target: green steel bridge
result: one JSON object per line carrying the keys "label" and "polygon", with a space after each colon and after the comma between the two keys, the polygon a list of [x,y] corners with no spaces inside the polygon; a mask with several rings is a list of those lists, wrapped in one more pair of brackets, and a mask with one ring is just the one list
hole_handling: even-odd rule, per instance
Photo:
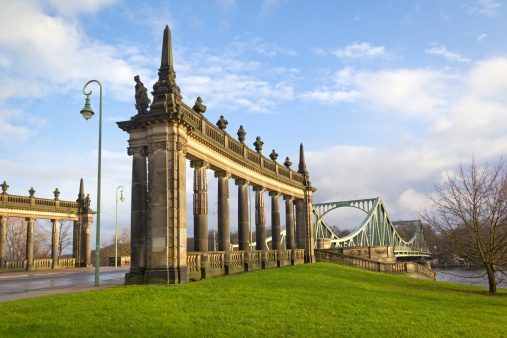
{"label": "green steel bridge", "polygon": [[[331,243],[331,248],[342,247],[383,246],[394,246],[394,252],[396,257],[429,257],[431,254],[423,232],[422,224],[420,220],[399,221],[391,221],[381,198],[377,198],[313,204],[314,224],[314,231],[315,247],[318,247],[316,242],[318,238],[329,238]],[[356,208],[365,212],[366,216],[360,225],[355,228],[349,235],[341,238],[337,236],[324,220],[322,217],[334,209],[345,208]],[[399,235],[395,227],[395,225],[412,225],[415,229],[414,234],[410,240],[406,241]],[[284,229],[281,233],[282,247],[286,248],[286,233]],[[266,245],[273,239],[269,236],[266,240]]]}
{"label": "green steel bridge", "polygon": [[[394,246],[394,252],[396,257],[429,257],[431,254],[423,232],[422,224],[420,220],[401,221],[391,221],[381,197],[376,198],[335,202],[321,203],[313,204],[314,222],[314,238],[330,238],[332,247],[378,246]],[[365,212],[366,216],[360,225],[355,228],[349,235],[339,238],[331,229],[324,220],[323,216],[333,210],[346,207],[356,208]],[[415,228],[415,232],[410,240],[406,241],[401,237],[397,231],[395,225],[411,225]]]}

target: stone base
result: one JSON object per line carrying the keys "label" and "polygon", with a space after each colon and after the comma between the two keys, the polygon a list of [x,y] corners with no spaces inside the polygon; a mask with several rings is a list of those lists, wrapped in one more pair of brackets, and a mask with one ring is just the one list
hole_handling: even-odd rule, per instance
{"label": "stone base", "polygon": [[232,275],[237,273],[245,271],[240,267],[236,267],[231,264],[226,264],[224,265],[225,271],[225,275]]}
{"label": "stone base", "polygon": [[301,259],[291,259],[291,265],[297,265],[304,264],[304,261]]}
{"label": "stone base", "polygon": [[254,269],[253,264],[249,262],[245,263],[244,264],[244,271],[246,272],[253,271]]}
{"label": "stone base", "polygon": [[275,268],[277,267],[277,263],[271,262],[262,262],[262,269],[270,269]]}
{"label": "stone base", "polygon": [[209,267],[202,267],[201,270],[201,277],[202,279],[211,278],[213,276],[212,271],[213,270]]}
{"label": "stone base", "polygon": [[144,277],[145,284],[184,284],[189,282],[189,277],[188,270],[185,266],[185,268],[158,268],[146,269]]}
{"label": "stone base", "polygon": [[276,266],[280,268],[286,266],[287,264],[286,262],[282,260],[278,260],[277,262],[276,260]]}

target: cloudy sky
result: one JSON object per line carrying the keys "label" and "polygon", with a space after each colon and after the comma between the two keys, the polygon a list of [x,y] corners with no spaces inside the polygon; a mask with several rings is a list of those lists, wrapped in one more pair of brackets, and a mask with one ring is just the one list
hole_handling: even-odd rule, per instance
{"label": "cloudy sky", "polygon": [[[116,187],[125,186],[127,201],[120,205],[120,225],[129,225],[131,160],[126,153],[128,135],[115,124],[136,114],[134,106],[134,76],[138,75],[150,91],[159,68],[163,29],[167,23],[171,27],[177,81],[185,102],[191,106],[199,95],[208,107],[205,116],[214,123],[222,114],[229,122],[227,130],[234,137],[240,124],[245,127],[248,145],[261,135],[266,155],[273,149],[297,164],[299,144],[304,143],[307,164],[312,183],[318,190],[315,196],[317,202],[348,200],[381,196],[392,219],[413,219],[426,200],[424,193],[432,190],[432,178],[439,180],[444,169],[452,170],[461,159],[496,160],[507,148],[507,41],[507,3],[493,0],[455,1],[291,1],[275,0],[253,1],[218,0],[214,1],[154,1],[76,0],[18,1],[0,0],[0,181],[8,181],[10,194],[27,195],[32,185],[38,197],[52,198],[54,188],[59,187],[61,199],[76,200],[80,177],[84,178],[86,191],[96,204],[98,125],[96,116],[87,122],[78,114],[84,103],[83,86],[88,80],[97,79],[103,84],[103,128],[102,237],[108,237],[114,232]],[[351,228],[363,216],[337,212],[329,213],[329,223]],[[213,205],[216,200],[216,181],[209,172],[210,196],[210,229],[213,223]],[[236,188],[231,180],[231,228],[236,229]],[[92,84],[92,106],[98,114],[98,85]],[[187,200],[191,201],[191,177],[187,174]],[[190,214],[188,235],[194,234]]]}

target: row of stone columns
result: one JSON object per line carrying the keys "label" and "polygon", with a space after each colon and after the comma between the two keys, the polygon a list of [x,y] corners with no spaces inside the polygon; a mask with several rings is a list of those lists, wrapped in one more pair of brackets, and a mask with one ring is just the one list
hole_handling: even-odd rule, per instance
{"label": "row of stone columns", "polygon": [[[208,195],[207,172],[208,164],[202,160],[193,160],[190,167],[194,168],[193,201],[194,229],[194,250],[202,253],[201,263],[202,277],[206,278],[211,272],[208,260]],[[230,174],[225,171],[216,171],[215,176],[218,180],[218,251],[224,251],[224,264],[227,274],[231,266],[229,187]],[[238,188],[238,244],[240,250],[245,252],[244,264],[247,271],[252,268],[249,256],[250,247],[249,230],[248,187],[251,183],[244,179],[236,179],[235,184]],[[254,186],[255,200],[256,250],[262,250],[261,259],[263,268],[266,264],[266,239],[265,188],[261,186]],[[275,191],[270,191],[271,203],[272,237],[272,249],[277,251],[278,266],[284,265],[281,259],[281,230],[279,198],[281,194]],[[295,260],[294,215],[294,198],[290,196],[284,196],[286,207],[286,223],[287,249],[292,250],[291,260]],[[299,226],[298,231],[305,237],[304,226]],[[305,248],[304,238],[303,241],[298,241],[299,248]],[[299,209],[304,207],[304,200],[299,200],[303,203],[298,203]],[[299,214],[303,216],[303,210],[298,210]],[[299,224],[304,225],[302,218]]]}
{"label": "row of stone columns", "polygon": [[[91,266],[91,261],[90,257],[91,251],[91,235],[90,237],[91,228],[89,223],[83,226],[84,231],[81,231],[81,226],[82,222],[75,220],[74,225],[73,252],[73,257],[76,258],[78,266]],[[26,218],[27,224],[26,251],[27,270],[34,270],[34,230],[35,218]],[[52,268],[55,269],[59,267],[59,246],[59,235],[60,219],[52,219],[52,245],[51,256],[53,261]],[[0,269],[5,269],[6,255],[6,245],[7,223],[8,216],[0,216]],[[81,241],[84,245],[84,248],[80,245]]]}

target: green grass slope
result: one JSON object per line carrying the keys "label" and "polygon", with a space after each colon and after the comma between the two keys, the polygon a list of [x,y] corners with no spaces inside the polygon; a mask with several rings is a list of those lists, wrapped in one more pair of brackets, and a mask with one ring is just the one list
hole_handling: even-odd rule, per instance
{"label": "green grass slope", "polygon": [[470,336],[498,337],[507,335],[507,293],[491,297],[481,288],[374,273],[327,263],[318,263],[250,273],[207,280],[182,286],[140,286],[118,287],[95,291],[30,299],[0,304],[0,336],[178,336],[331,336],[403,336],[434,337],[463,335]]}

